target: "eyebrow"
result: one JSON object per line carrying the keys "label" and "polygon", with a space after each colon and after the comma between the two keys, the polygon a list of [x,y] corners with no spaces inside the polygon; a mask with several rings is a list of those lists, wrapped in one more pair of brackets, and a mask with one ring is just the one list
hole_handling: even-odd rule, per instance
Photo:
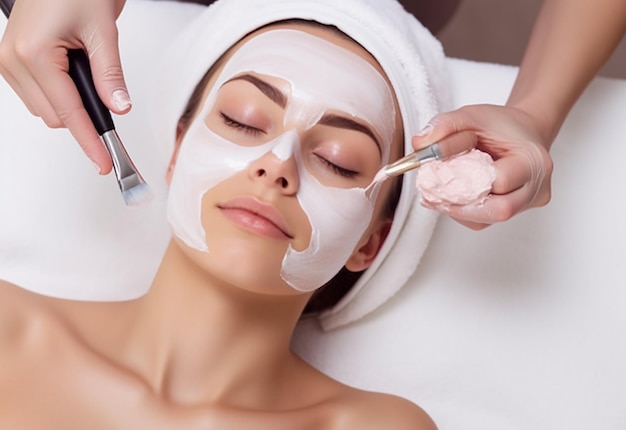
{"label": "eyebrow", "polygon": [[341,115],[333,114],[324,114],[322,118],[319,120],[319,124],[321,124],[333,127],[354,130],[365,134],[371,138],[376,144],[380,154],[382,155],[382,148],[380,142],[376,136],[370,128],[356,121]]}
{"label": "eyebrow", "polygon": [[252,84],[256,87],[267,97],[279,106],[285,110],[287,103],[287,98],[284,93],[274,86],[250,74],[244,74],[232,78],[225,82],[225,84],[236,80],[243,80],[248,82]]}
{"label": "eyebrow", "polygon": [[[380,154],[382,155],[382,148],[379,140],[370,128],[356,121],[341,115],[333,114],[324,114],[318,123],[328,126],[358,131],[367,135],[374,141]],[[252,84],[256,87],[267,97],[283,109],[287,107],[287,98],[285,94],[273,85],[251,74],[243,74],[227,80],[224,84],[237,80],[243,80]]]}

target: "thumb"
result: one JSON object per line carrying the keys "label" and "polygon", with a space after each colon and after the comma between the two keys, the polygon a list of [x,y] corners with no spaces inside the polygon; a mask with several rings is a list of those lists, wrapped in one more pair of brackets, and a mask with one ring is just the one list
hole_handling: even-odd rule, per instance
{"label": "thumb", "polygon": [[104,29],[102,26],[98,28],[90,39],[90,42],[85,47],[90,60],[92,75],[96,89],[103,103],[112,111],[117,114],[122,114],[127,112],[131,109],[132,103],[126,85],[121,65],[118,42],[118,35],[117,28],[114,23]]}
{"label": "thumb", "polygon": [[471,149],[475,147],[477,143],[477,137],[474,132],[475,128],[471,127],[469,119],[465,113],[460,110],[439,114],[432,118],[426,126],[412,140],[412,145],[415,150],[421,149],[433,143],[437,142],[444,157],[448,157]]}

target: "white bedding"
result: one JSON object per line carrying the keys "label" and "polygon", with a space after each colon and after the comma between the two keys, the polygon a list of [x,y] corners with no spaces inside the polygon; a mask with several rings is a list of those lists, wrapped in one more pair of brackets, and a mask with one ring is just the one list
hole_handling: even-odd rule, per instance
{"label": "white bedding", "polygon": [[[475,233],[443,217],[415,276],[400,294],[369,318],[354,326],[323,334],[311,323],[302,326],[295,348],[337,378],[374,389],[400,393],[423,406],[443,430],[603,429],[622,430],[626,427],[626,209],[623,159],[626,155],[626,81],[597,79],[576,106],[552,149],[555,165],[552,202],[545,208],[524,213],[506,223]],[[514,68],[450,59],[457,107],[466,103],[503,102],[517,72]]]}
{"label": "white bedding", "polygon": [[[529,211],[508,222],[477,233],[442,218],[417,272],[404,290],[373,315],[351,326],[323,334],[311,320],[303,322],[293,347],[309,361],[339,379],[358,386],[400,394],[422,405],[433,417],[441,429],[487,430],[586,429],[620,430],[626,428],[626,286],[626,212],[624,166],[626,158],[626,80],[596,79],[572,112],[552,150],[555,166],[552,201],[546,208]],[[132,113],[115,121],[134,160],[158,196],[150,207],[130,210],[124,206],[113,177],[98,177],[65,130],[48,131],[39,119],[31,117],[4,81],[0,82],[0,277],[43,293],[64,297],[118,300],[136,296],[145,291],[169,236],[163,209],[165,191],[163,162],[155,162],[151,146],[148,113],[151,67],[163,46],[196,12],[198,5],[131,1],[119,21],[123,60],[135,105]],[[455,104],[504,102],[517,69],[511,67],[449,59]]]}

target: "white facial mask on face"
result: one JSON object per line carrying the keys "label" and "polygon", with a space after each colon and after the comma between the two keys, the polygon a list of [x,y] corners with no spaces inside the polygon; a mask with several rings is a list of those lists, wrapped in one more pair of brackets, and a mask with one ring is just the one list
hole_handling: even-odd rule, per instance
{"label": "white facial mask on face", "polygon": [[[374,197],[370,197],[363,188],[342,189],[323,185],[308,170],[303,162],[298,132],[312,128],[327,110],[338,111],[370,124],[380,137],[382,155],[381,166],[387,163],[394,130],[395,113],[392,94],[386,82],[376,69],[354,53],[305,32],[294,30],[272,30],[254,37],[240,47],[226,64],[209,93],[202,109],[191,124],[182,142],[170,188],[168,207],[168,218],[175,235],[192,248],[208,252],[201,216],[202,197],[207,191],[223,180],[243,170],[253,161],[270,152],[285,163],[294,156],[299,176],[298,200],[309,220],[312,230],[309,246],[303,251],[294,250],[290,245],[283,260],[281,274],[286,283],[299,291],[311,291],[327,282],[339,271],[351,254],[372,217]],[[230,79],[244,72],[253,72],[283,79],[291,85],[283,123],[288,131],[270,141],[258,146],[242,146],[221,137],[207,127],[204,120],[214,104],[221,86]]]}

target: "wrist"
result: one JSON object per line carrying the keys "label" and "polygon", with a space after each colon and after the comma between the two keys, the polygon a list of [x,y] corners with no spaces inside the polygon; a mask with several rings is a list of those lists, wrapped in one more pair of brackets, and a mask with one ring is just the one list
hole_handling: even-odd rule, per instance
{"label": "wrist", "polygon": [[565,117],[559,109],[554,108],[548,100],[543,100],[540,98],[534,99],[530,97],[519,98],[512,95],[507,102],[506,106],[517,110],[521,112],[532,122],[532,126],[539,136],[546,149],[549,150],[560,129]]}

